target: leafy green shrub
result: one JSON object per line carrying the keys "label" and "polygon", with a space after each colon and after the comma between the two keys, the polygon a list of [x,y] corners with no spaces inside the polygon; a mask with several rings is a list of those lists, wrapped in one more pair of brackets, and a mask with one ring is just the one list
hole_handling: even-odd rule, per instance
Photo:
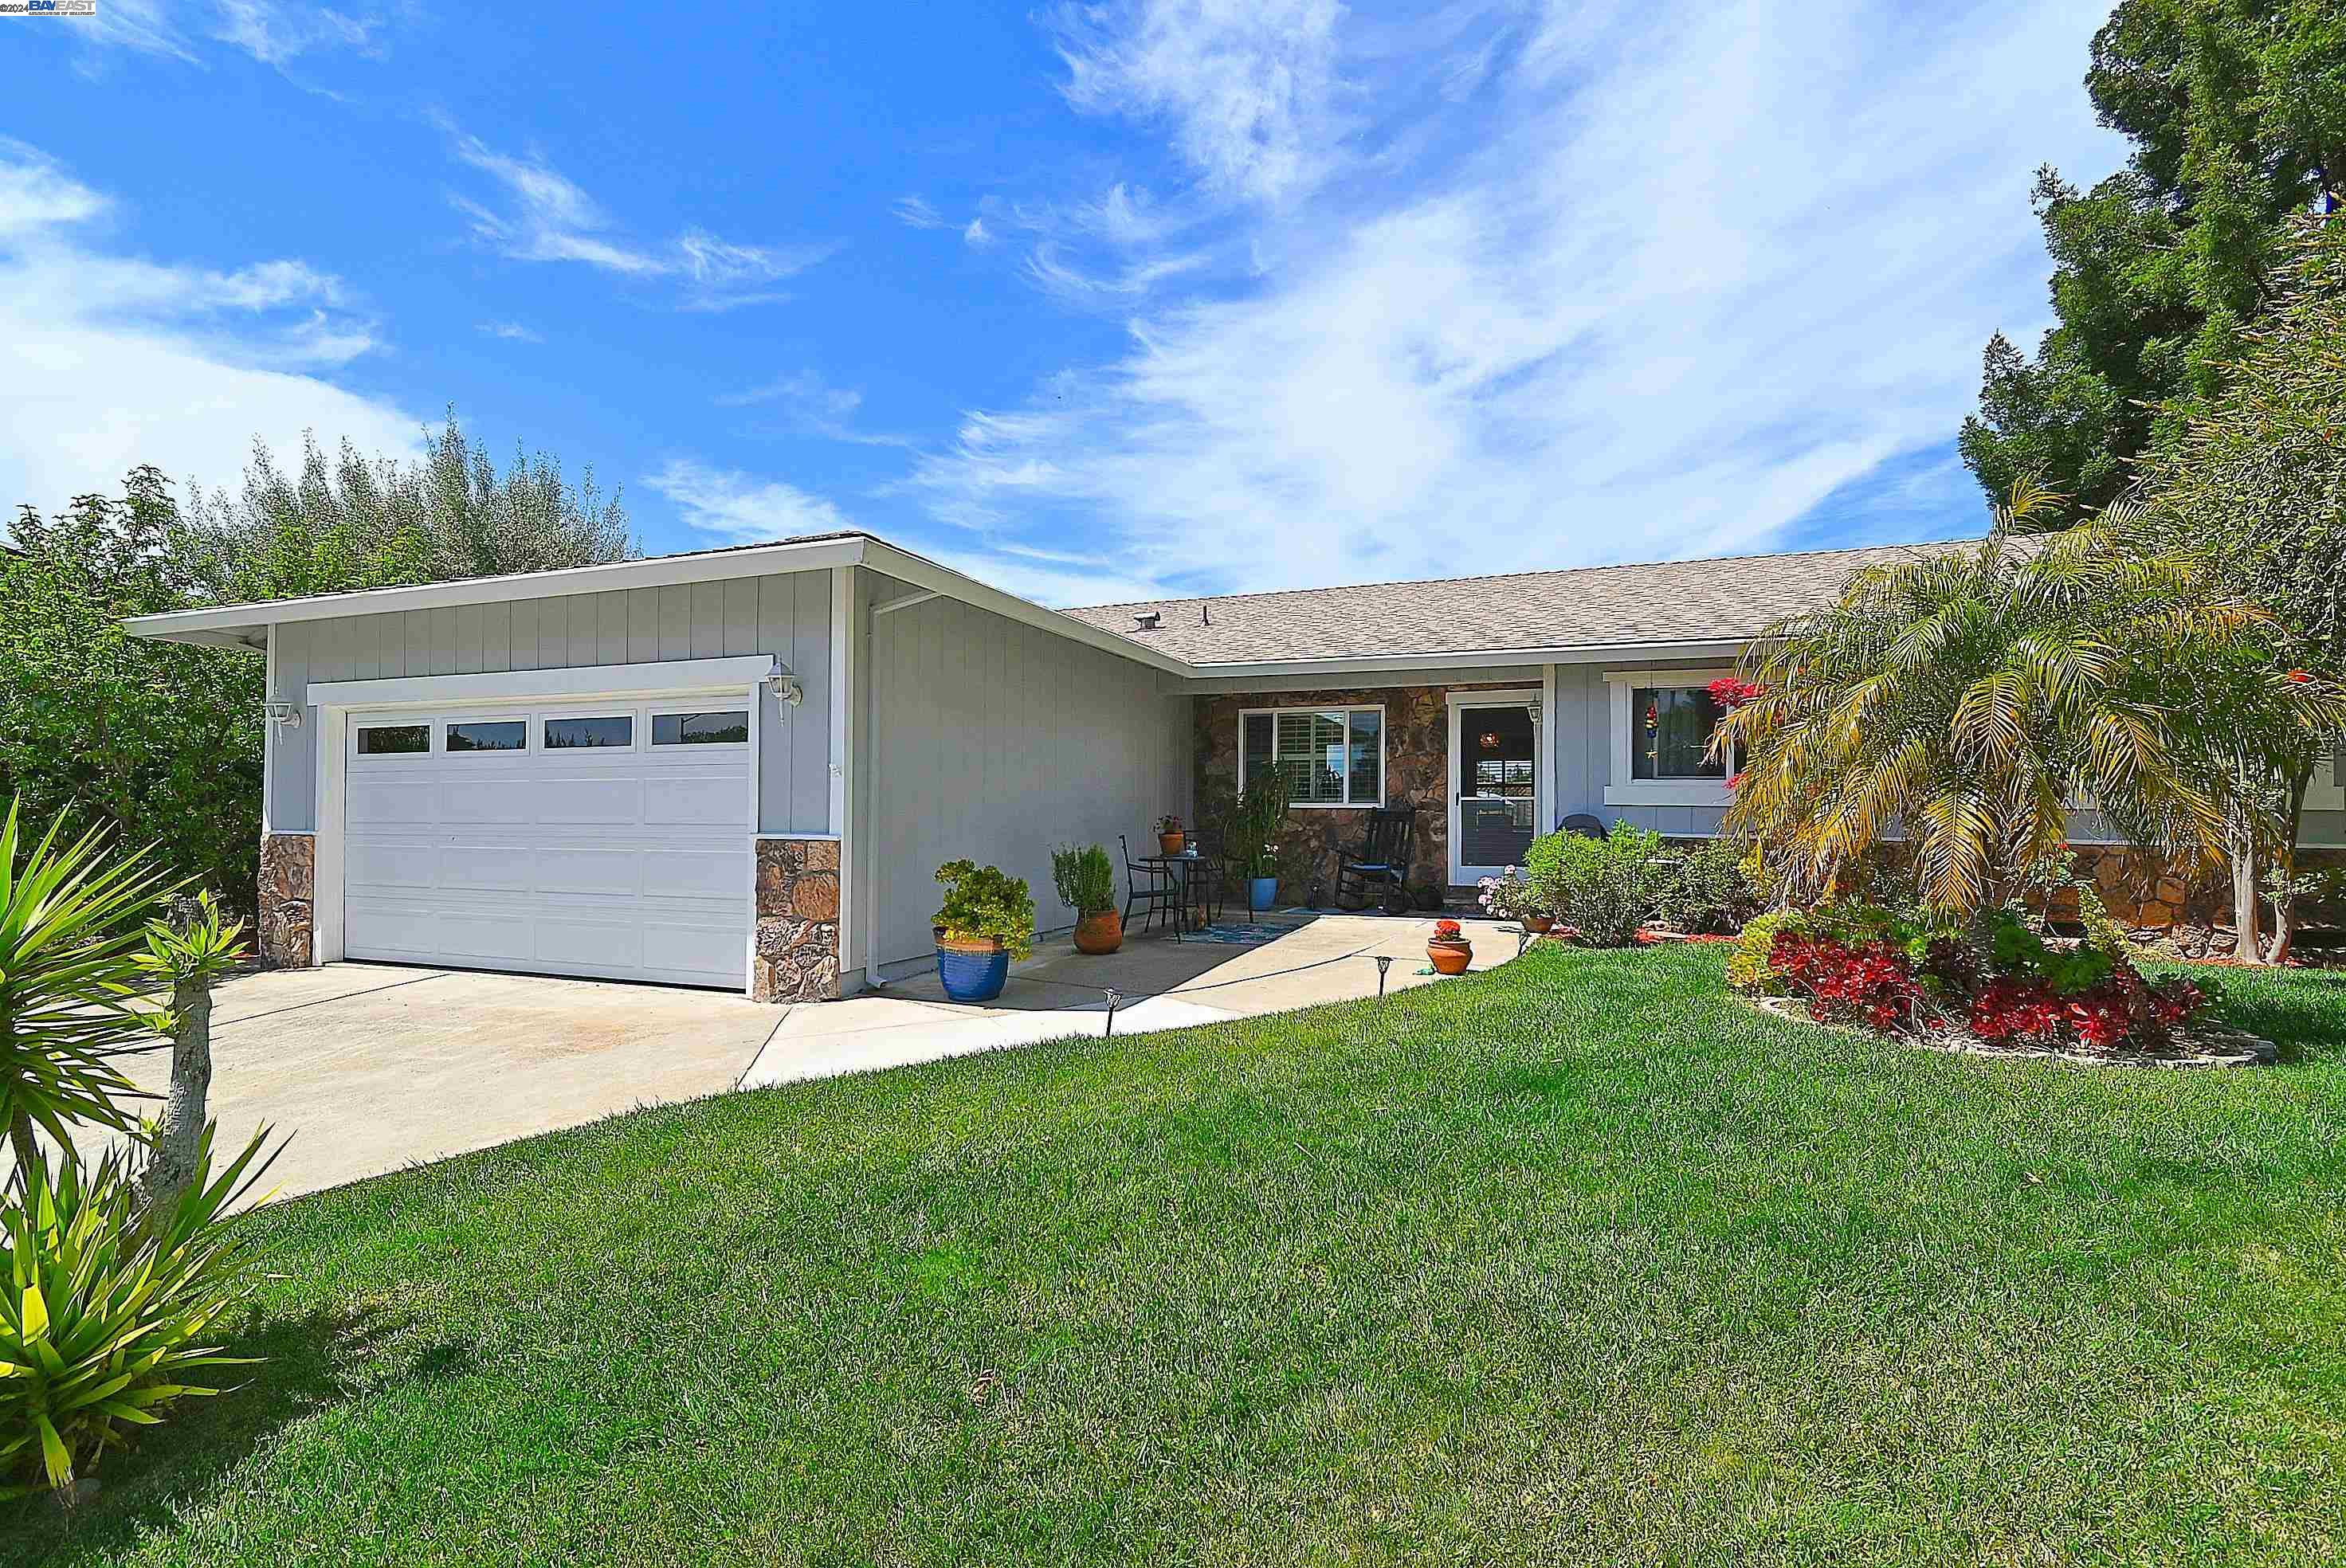
{"label": "leafy green shrub", "polygon": [[997,937],[1015,959],[1024,959],[1031,953],[1035,911],[1026,881],[1010,877],[994,866],[980,868],[965,858],[940,866],[934,879],[948,888],[941,907],[933,919],[933,925],[945,937],[967,942]]}
{"label": "leafy green shrub", "polygon": [[1059,900],[1084,918],[1116,909],[1113,867],[1103,848],[1096,844],[1077,848],[1071,846],[1053,850],[1053,880]]}
{"label": "leafy green shrub", "polygon": [[213,1128],[207,1126],[198,1145],[193,1179],[176,1201],[143,1221],[127,1154],[117,1147],[87,1170],[69,1154],[52,1170],[43,1156],[14,1171],[0,1213],[0,1233],[10,1264],[9,1289],[0,1293],[0,1497],[68,1486],[108,1448],[124,1445],[129,1428],[157,1424],[177,1400],[219,1391],[183,1380],[201,1369],[249,1363],[204,1340],[242,1285],[244,1260],[223,1217],[263,1176],[275,1156],[260,1159],[267,1128],[216,1176],[209,1175]]}
{"label": "leafy green shrub", "polygon": [[1526,851],[1525,868],[1535,896],[1573,929],[1580,941],[1595,946],[1624,946],[1633,942],[1639,928],[1658,912],[1659,895],[1668,869],[1658,862],[1662,853],[1661,835],[1619,821],[1603,839],[1560,831],[1537,837]]}
{"label": "leafy green shrub", "polygon": [[1721,933],[1738,930],[1759,911],[1760,901],[1743,861],[1729,840],[1706,840],[1688,851],[1663,880],[1658,901],[1661,918],[1678,931],[1696,933]]}
{"label": "leafy green shrub", "polygon": [[1781,994],[1786,978],[1773,966],[1772,956],[1778,935],[1805,936],[1810,932],[1806,917],[1796,911],[1776,911],[1760,914],[1744,924],[1735,951],[1727,964],[1727,983],[1734,990],[1759,994]]}
{"label": "leafy green shrub", "polygon": [[1240,875],[1250,878],[1277,876],[1280,868],[1280,842],[1288,824],[1291,779],[1285,769],[1260,769],[1249,789],[1229,797],[1222,809],[1225,853]]}

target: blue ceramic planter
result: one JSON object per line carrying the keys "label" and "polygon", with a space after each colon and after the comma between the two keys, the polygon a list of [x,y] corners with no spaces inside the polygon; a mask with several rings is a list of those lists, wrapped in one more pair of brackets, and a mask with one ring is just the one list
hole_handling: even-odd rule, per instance
{"label": "blue ceramic planter", "polygon": [[1275,901],[1278,884],[1277,876],[1250,878],[1250,908],[1252,912],[1261,912],[1271,909]]}
{"label": "blue ceramic planter", "polygon": [[940,984],[950,1000],[964,1003],[983,1003],[997,998],[1005,985],[1010,959],[1007,950],[997,945],[990,948],[949,946],[939,941],[935,950]]}

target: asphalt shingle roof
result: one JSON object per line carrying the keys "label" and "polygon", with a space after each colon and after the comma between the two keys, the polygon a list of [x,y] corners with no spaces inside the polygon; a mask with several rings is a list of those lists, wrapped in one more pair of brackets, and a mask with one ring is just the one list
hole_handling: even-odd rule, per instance
{"label": "asphalt shingle roof", "polygon": [[[1214,663],[1733,639],[1749,637],[1780,616],[1822,606],[1861,566],[1940,553],[1958,545],[1954,542],[1617,565],[1428,581],[1377,584],[1207,598],[1178,598],[1070,608],[1064,613],[1192,663]],[[1136,616],[1154,610],[1163,617],[1155,630],[1137,629]]]}

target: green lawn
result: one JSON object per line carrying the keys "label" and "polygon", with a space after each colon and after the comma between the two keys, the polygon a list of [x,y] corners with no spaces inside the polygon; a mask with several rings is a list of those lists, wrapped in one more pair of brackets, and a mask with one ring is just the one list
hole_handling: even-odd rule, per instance
{"label": "green lawn", "polygon": [[658,1110],[278,1207],[259,1218],[270,1279],[240,1337],[272,1358],[254,1380],[104,1470],[105,1491],[68,1530],[48,1504],[0,1511],[0,1544],[33,1562],[137,1563],[980,1562],[2337,1562],[2346,1542],[2346,976],[2233,979],[2229,1016],[2284,1042],[2284,1065],[2257,1072],[2117,1072],[1953,1058],[1763,1018],[1723,995],[1718,948],[1592,954],[1546,948],[1497,972],[1394,998],[1209,1029],[1044,1048]]}

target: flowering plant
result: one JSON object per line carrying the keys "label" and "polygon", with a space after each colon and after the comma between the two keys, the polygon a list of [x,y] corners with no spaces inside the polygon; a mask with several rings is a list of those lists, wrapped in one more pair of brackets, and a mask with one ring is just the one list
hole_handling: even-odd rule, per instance
{"label": "flowering plant", "polygon": [[1484,911],[1494,919],[1520,921],[1525,917],[1552,913],[1529,882],[1518,876],[1516,868],[1509,866],[1499,878],[1486,878],[1479,880],[1477,901]]}
{"label": "flowering plant", "polygon": [[1434,940],[1447,942],[1462,940],[1462,928],[1459,922],[1453,919],[1442,919],[1433,923]]}
{"label": "flowering plant", "polygon": [[1730,709],[1745,706],[1763,694],[1764,688],[1758,683],[1730,676],[1719,677],[1708,683],[1707,689],[1711,698],[1719,707]]}

